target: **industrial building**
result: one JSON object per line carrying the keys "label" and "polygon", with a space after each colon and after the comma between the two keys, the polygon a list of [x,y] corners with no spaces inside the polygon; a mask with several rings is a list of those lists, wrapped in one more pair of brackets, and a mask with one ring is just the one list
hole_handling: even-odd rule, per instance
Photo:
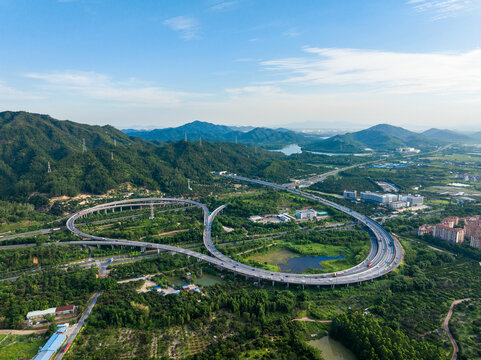
{"label": "industrial building", "polygon": [[57,331],[51,336],[45,345],[41,348],[37,354],[32,360],[48,360],[52,358],[65,342],[67,340],[67,336],[65,334],[68,328],[69,324],[62,324],[57,327]]}
{"label": "industrial building", "polygon": [[55,316],[70,314],[75,312],[76,310],[76,306],[74,305],[69,305],[67,306],[63,306],[54,308],[50,308],[45,310],[39,310],[28,312],[26,316],[27,319],[30,320],[38,319],[39,320],[44,319],[46,315],[50,315]]}

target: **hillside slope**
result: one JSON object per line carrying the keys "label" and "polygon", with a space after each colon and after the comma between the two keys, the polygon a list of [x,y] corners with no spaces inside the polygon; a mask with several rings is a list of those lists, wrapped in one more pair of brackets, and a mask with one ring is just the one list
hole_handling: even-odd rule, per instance
{"label": "hillside slope", "polygon": [[195,121],[181,126],[162,129],[156,129],[148,131],[142,131],[129,129],[123,130],[126,134],[139,137],[146,140],[165,142],[179,141],[187,138],[188,141],[199,141],[200,139],[212,142],[235,142],[242,144],[257,146],[267,148],[278,148],[292,143],[303,144],[309,141],[303,134],[286,129],[274,129],[259,127],[251,129],[247,131],[241,131],[237,128],[232,128],[222,125],[217,125],[206,122]]}
{"label": "hillside slope", "polygon": [[[100,194],[125,182],[160,190],[170,194],[178,194],[187,192],[187,177],[198,183],[208,183],[212,181],[211,171],[221,169],[230,170],[252,176],[266,177],[276,181],[285,181],[297,171],[298,165],[281,154],[234,144],[214,144],[207,142],[201,144],[183,141],[166,144],[156,144],[137,138],[129,136],[110,126],[92,126],[54,119],[49,116],[22,112],[1,112],[0,117],[0,198],[11,198],[22,199],[36,191],[50,195],[73,195],[83,192]],[[85,139],[86,151],[82,150],[82,139]],[[51,173],[46,172],[50,161]]]}
{"label": "hillside slope", "polygon": [[370,149],[377,151],[392,151],[398,148],[407,146],[425,149],[432,148],[438,143],[431,139],[426,138],[420,134],[398,127],[385,124],[380,124],[361,131],[339,135],[320,141],[311,143],[305,146],[306,150],[315,151],[347,153],[360,152]]}
{"label": "hillside slope", "polygon": [[431,128],[431,129],[425,131],[420,134],[427,138],[439,141],[454,142],[463,142],[473,140],[469,136],[458,133],[450,130],[444,129]]}

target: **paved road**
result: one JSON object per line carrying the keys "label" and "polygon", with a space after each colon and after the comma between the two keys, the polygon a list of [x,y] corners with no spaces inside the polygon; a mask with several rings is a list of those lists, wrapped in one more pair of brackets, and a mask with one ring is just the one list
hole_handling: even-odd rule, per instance
{"label": "paved road", "polygon": [[456,360],[457,358],[457,354],[459,350],[457,343],[456,343],[454,338],[449,329],[449,322],[454,310],[454,307],[458,304],[465,301],[469,301],[470,299],[471,298],[466,298],[464,299],[460,299],[453,301],[446,317],[444,320],[443,325],[444,329],[448,336],[452,345],[453,349],[451,360]]}
{"label": "paved road", "polygon": [[28,232],[24,233],[14,234],[6,236],[0,237],[0,242],[3,241],[10,240],[18,238],[30,237],[50,234],[56,231],[61,231],[65,230],[65,227],[60,227],[58,228],[47,229],[43,229],[36,231]]}
{"label": "paved road", "polygon": [[[381,226],[371,219],[346,207],[304,192],[277,184],[231,175],[227,175],[232,179],[252,182],[291,192],[303,197],[318,201],[326,205],[337,209],[350,215],[369,228],[374,236],[371,240],[371,250],[369,256],[360,264],[350,269],[335,273],[327,274],[298,274],[275,272],[259,269],[234,261],[217,250],[211,239],[212,224],[217,214],[228,205],[222,205],[211,213],[205,205],[188,199],[160,198],[153,198],[131,199],[103,204],[78,212],[68,219],[67,227],[71,232],[87,241],[79,242],[67,242],[61,243],[66,245],[80,244],[137,246],[145,249],[149,248],[192,256],[222,268],[247,277],[267,281],[289,284],[312,285],[336,285],[358,283],[379,277],[396,268],[402,260],[402,248],[398,241],[392,238]],[[115,211],[115,209],[154,206],[167,203],[186,203],[200,207],[204,212],[204,223],[205,227],[203,237],[205,248],[214,256],[210,256],[186,249],[167,245],[101,237],[84,233],[75,227],[75,221],[95,212]]]}
{"label": "paved road", "polygon": [[[88,317],[91,313],[94,307],[101,292],[100,291],[96,291],[89,301],[88,305],[77,324],[73,325],[68,329],[67,334],[68,338],[67,343],[71,345],[75,340],[76,336],[77,336],[84,325]],[[66,353],[59,352],[55,358],[55,360],[61,360]]]}

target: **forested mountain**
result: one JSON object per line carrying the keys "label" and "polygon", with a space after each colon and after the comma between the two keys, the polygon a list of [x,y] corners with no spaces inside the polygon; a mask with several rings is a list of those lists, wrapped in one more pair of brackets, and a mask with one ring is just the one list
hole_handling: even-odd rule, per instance
{"label": "forested mountain", "polygon": [[432,128],[421,133],[422,136],[432,139],[440,141],[455,142],[469,142],[473,139],[466,135],[461,134],[451,130],[443,129]]}
{"label": "forested mountain", "polygon": [[377,151],[394,150],[398,148],[407,146],[425,149],[435,146],[437,142],[431,139],[426,138],[420,134],[398,127],[385,124],[380,124],[361,131],[339,135],[318,142],[314,142],[304,147],[308,150],[314,151],[335,152],[361,152],[368,148]]}
{"label": "forested mountain", "polygon": [[207,141],[215,142],[224,141],[224,135],[234,132],[231,128],[227,126],[211,124],[211,123],[199,121],[197,120],[178,127],[173,127],[161,129],[147,130],[135,130],[131,129],[123,130],[123,132],[131,136],[137,136],[143,139],[150,140],[155,140],[167,142],[172,141],[177,141],[185,139],[186,136],[188,141],[199,141],[200,138]]}
{"label": "forested mountain", "polygon": [[259,127],[250,129],[247,131],[241,131],[240,128],[217,125],[206,122],[195,121],[181,126],[162,129],[156,129],[148,131],[136,130],[129,129],[123,130],[126,134],[148,140],[157,140],[163,142],[179,141],[186,138],[190,141],[199,141],[200,139],[212,142],[231,142],[268,148],[278,148],[292,143],[303,144],[309,141],[304,135],[287,129],[272,129]]}
{"label": "forested mountain", "polygon": [[[122,183],[129,182],[138,186],[145,186],[172,194],[184,193],[187,188],[187,178],[200,183],[209,183],[212,179],[211,170],[229,170],[279,181],[285,181],[299,166],[282,154],[235,144],[214,144],[204,141],[200,143],[181,141],[173,143],[157,144],[127,135],[110,126],[92,126],[54,119],[49,116],[22,112],[1,112],[0,117],[0,198],[24,199],[29,194],[36,191],[50,195],[74,195],[80,192],[102,193]],[[83,139],[85,139],[85,152],[83,148]],[[47,172],[50,161],[51,172]]]}

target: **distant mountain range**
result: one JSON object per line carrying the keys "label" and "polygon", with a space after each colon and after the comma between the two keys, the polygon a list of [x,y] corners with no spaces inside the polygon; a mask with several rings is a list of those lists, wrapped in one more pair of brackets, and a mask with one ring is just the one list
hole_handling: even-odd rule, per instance
{"label": "distant mountain range", "polygon": [[472,143],[481,140],[481,136],[475,134],[472,136],[463,135],[450,130],[431,129],[421,133],[412,132],[403,128],[385,124],[380,124],[361,131],[337,135],[327,139],[307,144],[303,148],[310,151],[342,153],[360,153],[368,150],[381,151],[392,151],[402,147],[412,147],[425,150],[450,143]]}
{"label": "distant mountain range", "polygon": [[235,142],[251,146],[257,146],[270,149],[278,149],[290,144],[298,144],[304,149],[310,151],[340,153],[361,153],[367,150],[380,151],[393,151],[401,147],[413,147],[425,150],[449,143],[472,143],[481,140],[481,132],[470,136],[458,133],[450,130],[432,129],[419,133],[407,130],[403,128],[386,124],[380,124],[360,131],[337,135],[324,139],[320,136],[301,133],[282,128],[274,129],[259,127],[254,128],[248,127],[233,127],[212,124],[207,122],[195,121],[178,127],[150,130],[123,130],[123,132],[131,136],[137,136],[146,140],[165,142],[170,142],[185,139],[196,142],[200,139],[213,142]]}
{"label": "distant mountain range", "polygon": [[211,123],[199,121],[195,121],[181,126],[162,129],[156,129],[148,131],[127,129],[122,131],[127,135],[139,137],[146,140],[166,142],[178,141],[185,139],[196,142],[201,139],[206,141],[215,142],[236,142],[240,144],[263,147],[264,148],[277,149],[289,144],[295,143],[303,145],[313,140],[309,137],[304,135],[287,129],[274,129],[259,127],[254,128],[250,127],[230,127],[222,125],[216,125]]}

